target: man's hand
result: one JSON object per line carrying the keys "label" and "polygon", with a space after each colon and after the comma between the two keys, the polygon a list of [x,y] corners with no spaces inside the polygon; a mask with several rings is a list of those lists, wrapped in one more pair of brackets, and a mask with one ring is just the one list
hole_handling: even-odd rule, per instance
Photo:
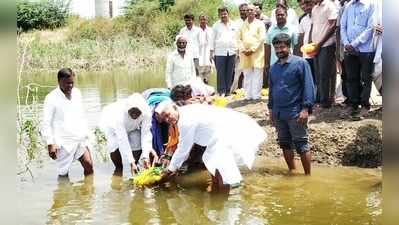
{"label": "man's hand", "polygon": [[170,164],[171,156],[167,154],[164,155],[160,157],[162,158],[160,160],[163,168],[165,168]]}
{"label": "man's hand", "polygon": [[354,47],[350,44],[345,45],[344,47],[347,52],[355,52],[356,51]]}
{"label": "man's hand", "polygon": [[210,54],[210,62],[212,63],[214,60],[214,55],[212,51]]}
{"label": "man's hand", "polygon": [[157,154],[153,148],[150,152],[150,153],[153,157],[153,161],[152,166],[154,166],[157,162],[158,164],[159,158]]}
{"label": "man's hand", "polygon": [[138,173],[138,169],[135,163],[134,162],[130,164],[131,168],[131,172],[133,176],[137,174]]}
{"label": "man's hand", "polygon": [[297,120],[298,123],[302,124],[306,124],[308,120],[309,115],[308,113],[308,109],[306,108],[301,111]]}
{"label": "man's hand", "polygon": [[272,126],[275,126],[275,122],[273,116],[272,110],[269,110],[269,120]]}
{"label": "man's hand", "polygon": [[50,157],[54,160],[57,159],[57,156],[56,156],[59,150],[59,147],[57,145],[53,144],[49,145],[48,146],[48,153]]}
{"label": "man's hand", "polygon": [[382,34],[384,29],[382,25],[376,25],[374,28],[377,34],[380,35]]}

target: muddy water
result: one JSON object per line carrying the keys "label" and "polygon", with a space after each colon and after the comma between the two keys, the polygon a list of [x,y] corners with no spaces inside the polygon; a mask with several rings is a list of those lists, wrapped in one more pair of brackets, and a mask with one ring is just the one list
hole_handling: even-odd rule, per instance
{"label": "muddy water", "polygon": [[188,175],[175,186],[140,189],[135,188],[130,185],[127,177],[123,178],[112,176],[113,167],[108,163],[96,163],[94,177],[84,179],[79,163],[75,163],[72,168],[69,180],[57,180],[55,163],[50,160],[35,171],[36,177],[34,182],[28,177],[19,181],[18,190],[20,201],[19,207],[21,224],[209,224],[305,224],[309,225],[330,224],[381,224],[381,173],[377,170],[350,168],[331,168],[318,166],[314,168],[312,177],[307,177],[299,175],[291,176],[286,173],[285,165],[280,161],[274,161],[258,159],[252,171],[243,170],[244,180],[240,187],[232,189],[229,195],[208,194],[201,187],[207,177],[203,174]]}
{"label": "muddy water", "polygon": [[[17,177],[17,188],[19,199],[20,224],[195,224],[304,224],[308,225],[331,224],[381,224],[381,171],[376,169],[342,168],[332,168],[321,166],[315,166],[311,178],[300,175],[289,176],[286,172],[286,167],[282,160],[257,159],[254,168],[250,171],[243,169],[244,182],[241,186],[232,190],[228,196],[207,194],[202,187],[207,173],[195,174],[179,179],[177,184],[169,187],[157,187],[145,189],[137,189],[128,184],[128,178],[112,177],[113,167],[110,162],[104,162],[96,155],[94,177],[84,179],[79,163],[75,162],[71,170],[69,180],[57,180],[55,162],[47,157],[44,149],[30,166],[33,178],[27,172]],[[79,77],[77,86],[82,90],[90,127],[95,128],[102,107],[118,98],[124,97],[135,91],[141,91],[147,88],[159,86],[163,79],[157,76],[149,81],[145,78],[152,74],[144,73],[133,78],[130,74],[91,74]],[[56,86],[55,79],[48,74],[24,79],[25,84],[33,82],[46,86]],[[44,97],[53,87],[41,87],[38,93],[39,110]],[[24,117],[32,116],[29,111],[25,111]]]}

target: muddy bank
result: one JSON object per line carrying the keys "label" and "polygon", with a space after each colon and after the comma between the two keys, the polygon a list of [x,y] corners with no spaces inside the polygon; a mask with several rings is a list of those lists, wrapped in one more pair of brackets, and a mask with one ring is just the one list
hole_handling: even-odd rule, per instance
{"label": "muddy bank", "polygon": [[[348,119],[339,119],[339,113],[343,110],[339,105],[326,110],[316,110],[314,114],[310,117],[309,128],[310,140],[313,162],[318,163],[332,165],[354,166],[372,168],[381,166],[382,162],[382,113],[374,108],[369,117],[361,121],[352,121]],[[268,111],[266,105],[267,100],[263,99],[260,101],[251,101],[239,100],[231,103],[228,105],[238,111],[246,113],[255,119],[266,131],[268,135],[268,141],[262,145],[259,154],[266,157],[282,157],[282,152],[276,141],[276,135],[275,128],[271,126],[268,120]]]}

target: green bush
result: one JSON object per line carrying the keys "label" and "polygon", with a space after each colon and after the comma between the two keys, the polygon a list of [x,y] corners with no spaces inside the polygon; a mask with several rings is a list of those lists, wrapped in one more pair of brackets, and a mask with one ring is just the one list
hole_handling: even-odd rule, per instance
{"label": "green bush", "polygon": [[53,29],[59,27],[64,26],[68,17],[68,4],[61,0],[48,0],[34,1],[36,2],[25,0],[17,0],[16,4],[17,12],[17,29],[24,31],[35,29]]}
{"label": "green bush", "polygon": [[93,19],[83,19],[79,17],[75,17],[69,21],[68,39],[73,41],[81,39],[96,40],[98,39],[107,40],[113,39],[117,34],[121,33],[125,30],[125,26],[123,22],[121,22],[119,18],[111,19],[102,17],[98,17]]}

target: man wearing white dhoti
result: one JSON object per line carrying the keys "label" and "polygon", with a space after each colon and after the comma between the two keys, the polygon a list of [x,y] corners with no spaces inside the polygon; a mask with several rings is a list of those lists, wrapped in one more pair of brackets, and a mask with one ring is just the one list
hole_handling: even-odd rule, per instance
{"label": "man wearing white dhoti", "polygon": [[59,87],[50,92],[45,98],[43,108],[43,125],[41,133],[45,141],[48,148],[48,155],[57,162],[59,176],[67,176],[71,165],[74,160],[79,160],[84,170],[84,174],[88,175],[93,173],[93,165],[90,150],[89,138],[90,134],[84,114],[82,102],[82,96],[80,90],[74,87],[75,74],[70,68],[64,68],[57,73]]}
{"label": "man wearing white dhoti", "polygon": [[145,168],[149,165],[149,154],[151,153],[157,161],[157,156],[155,152],[152,148],[152,135],[150,130],[152,114],[150,108],[140,93],[135,93],[125,99],[122,99],[108,105],[103,109],[99,127],[105,134],[107,142],[107,149],[109,150],[111,159],[115,166],[114,175],[122,175],[123,167],[123,163],[129,163],[132,175],[136,174],[137,170],[137,164],[140,158],[143,159]]}
{"label": "man wearing white dhoti", "polygon": [[[265,140],[267,136],[265,131],[251,118],[243,113],[237,112],[231,109],[218,107],[210,105],[195,104],[178,107],[172,103],[161,103],[156,110],[166,122],[178,125],[179,135],[179,142],[177,147],[167,168],[170,174],[178,170],[190,154],[193,144],[197,144],[201,146],[206,146],[202,159],[208,171],[218,180],[221,178],[222,184],[227,185],[238,184],[242,179],[237,163],[242,162],[250,169],[260,144]],[[241,130],[236,130],[238,126]]]}

